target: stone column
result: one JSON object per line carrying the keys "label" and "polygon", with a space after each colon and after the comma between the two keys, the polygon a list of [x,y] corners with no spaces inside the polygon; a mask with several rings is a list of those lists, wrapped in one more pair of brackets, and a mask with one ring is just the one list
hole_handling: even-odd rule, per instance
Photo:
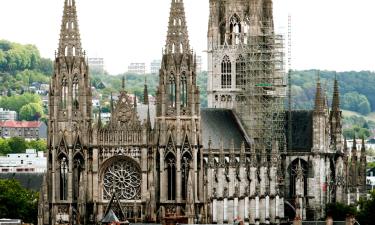
{"label": "stone column", "polygon": [[[52,167],[51,172],[52,178],[52,182],[51,186],[52,190],[51,192],[52,194],[51,199],[52,197],[52,203],[55,203],[56,201],[56,193],[57,189],[56,178],[56,173],[55,173],[57,168],[56,167],[56,160],[57,162],[56,154],[56,150],[54,147],[52,150]],[[48,188],[50,188],[49,186]]]}
{"label": "stone column", "polygon": [[243,209],[244,213],[244,221],[248,221],[249,217],[249,198],[247,195],[244,200],[245,204],[244,202],[244,211]]}
{"label": "stone column", "polygon": [[143,147],[141,151],[141,156],[142,162],[141,160],[142,176],[142,197],[141,195],[142,201],[145,201],[146,199],[146,197],[145,192],[146,194],[148,189],[147,185],[148,173],[147,175],[148,169],[148,160],[147,153],[148,149],[144,147]]}
{"label": "stone column", "polygon": [[73,198],[73,166],[73,155],[72,150],[70,147],[68,151],[69,157],[69,162],[68,168],[69,166],[68,177],[68,198],[67,198],[69,202],[71,202]]}
{"label": "stone column", "polygon": [[[182,192],[181,194],[182,188],[181,180],[182,182],[181,173],[181,148],[179,147],[177,147],[176,166],[176,200],[177,202],[181,202],[182,198]],[[178,207],[177,207],[178,209],[180,208]]]}
{"label": "stone column", "polygon": [[236,197],[234,198],[234,202],[233,211],[234,209],[233,213],[233,217],[236,218],[238,217],[238,207],[239,209],[238,204],[238,197]]}
{"label": "stone column", "polygon": [[227,216],[228,208],[228,200],[225,196],[224,198],[223,203],[223,222],[226,223],[228,222],[228,214]]}
{"label": "stone column", "polygon": [[213,223],[217,223],[218,222],[217,219],[217,200],[215,199],[213,199],[212,204],[212,221]]}
{"label": "stone column", "polygon": [[165,172],[164,154],[164,148],[161,148],[159,149],[160,153],[160,177],[159,175],[160,183],[160,200],[163,202],[167,200],[167,186],[168,186],[166,177]]}

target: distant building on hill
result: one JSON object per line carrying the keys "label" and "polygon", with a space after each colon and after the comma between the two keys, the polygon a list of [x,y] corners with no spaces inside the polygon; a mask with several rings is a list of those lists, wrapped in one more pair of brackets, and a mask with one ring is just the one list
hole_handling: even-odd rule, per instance
{"label": "distant building on hill", "polygon": [[17,112],[15,111],[8,110],[1,108],[0,109],[0,121],[15,120],[17,119]]}
{"label": "distant building on hill", "polygon": [[103,74],[104,72],[104,59],[102,58],[89,58],[88,60],[89,68],[90,72],[95,72]]}
{"label": "distant building on hill", "polygon": [[42,173],[46,171],[47,165],[47,160],[42,151],[38,152],[34,149],[27,149],[25,153],[17,154],[7,154],[7,156],[4,156],[0,157],[0,173]]}
{"label": "distant building on hill", "polygon": [[153,74],[158,74],[159,72],[159,70],[161,66],[161,60],[153,60],[150,64],[150,73]]}
{"label": "distant building on hill", "polygon": [[45,123],[40,121],[19,121],[9,120],[7,121],[0,121],[0,137],[7,138],[15,137],[19,137],[27,139],[46,139],[47,137],[47,127]]}
{"label": "distant building on hill", "polygon": [[203,63],[202,62],[202,56],[196,56],[196,71],[197,73],[201,73],[203,71],[202,68]]}
{"label": "distant building on hill", "polygon": [[146,72],[146,64],[144,63],[130,63],[130,65],[128,67],[128,73],[139,74],[145,74]]}

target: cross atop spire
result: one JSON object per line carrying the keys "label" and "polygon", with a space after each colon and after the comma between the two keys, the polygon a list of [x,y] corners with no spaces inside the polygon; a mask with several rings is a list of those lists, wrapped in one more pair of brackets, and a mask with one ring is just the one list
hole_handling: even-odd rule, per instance
{"label": "cross atop spire", "polygon": [[60,38],[58,50],[58,56],[82,56],[82,50],[79,30],[75,0],[65,0],[64,7],[61,29],[60,34]]}
{"label": "cross atop spire", "polygon": [[188,32],[186,23],[184,5],[183,0],[172,0],[171,4],[169,22],[167,35],[166,46],[166,53],[180,53],[189,52],[190,50]]}

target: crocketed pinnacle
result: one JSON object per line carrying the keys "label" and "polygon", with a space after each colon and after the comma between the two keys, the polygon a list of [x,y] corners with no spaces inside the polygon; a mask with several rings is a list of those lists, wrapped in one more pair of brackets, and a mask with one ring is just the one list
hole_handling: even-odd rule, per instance
{"label": "crocketed pinnacle", "polygon": [[321,86],[319,74],[318,73],[317,90],[316,88],[315,105],[315,111],[318,112],[323,112],[324,110],[325,101],[322,88]]}
{"label": "crocketed pinnacle", "polygon": [[339,87],[337,77],[335,77],[334,86],[333,96],[332,103],[332,111],[336,111],[336,112],[340,110],[340,100]]}
{"label": "crocketed pinnacle", "polygon": [[183,0],[172,0],[171,4],[169,22],[167,35],[166,46],[166,53],[180,53],[189,52],[190,50],[188,32],[186,22],[184,6]]}
{"label": "crocketed pinnacle", "polygon": [[361,156],[365,156],[366,154],[366,150],[365,141],[364,137],[362,137],[362,141],[361,152]]}
{"label": "crocketed pinnacle", "polygon": [[76,7],[75,0],[65,0],[64,7],[60,36],[58,51],[58,56],[82,56],[82,50],[79,30],[78,23]]}

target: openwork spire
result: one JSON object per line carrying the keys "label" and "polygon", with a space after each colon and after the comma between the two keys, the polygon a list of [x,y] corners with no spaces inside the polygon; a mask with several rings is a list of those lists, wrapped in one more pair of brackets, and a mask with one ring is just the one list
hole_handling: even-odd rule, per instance
{"label": "openwork spire", "polygon": [[171,5],[169,23],[167,35],[166,46],[166,53],[182,53],[190,51],[189,42],[188,32],[186,23],[184,5],[182,0],[171,0]]}
{"label": "openwork spire", "polygon": [[77,13],[76,8],[75,0],[65,0],[63,16],[61,29],[58,53],[58,56],[82,56],[82,52],[80,36],[78,25]]}
{"label": "openwork spire", "polygon": [[323,112],[324,110],[325,101],[323,92],[320,81],[320,75],[318,74],[317,86],[315,100],[315,111],[319,112]]}
{"label": "openwork spire", "polygon": [[339,111],[340,109],[340,104],[339,87],[337,77],[337,76],[335,77],[334,86],[333,96],[332,105],[332,111]]}

